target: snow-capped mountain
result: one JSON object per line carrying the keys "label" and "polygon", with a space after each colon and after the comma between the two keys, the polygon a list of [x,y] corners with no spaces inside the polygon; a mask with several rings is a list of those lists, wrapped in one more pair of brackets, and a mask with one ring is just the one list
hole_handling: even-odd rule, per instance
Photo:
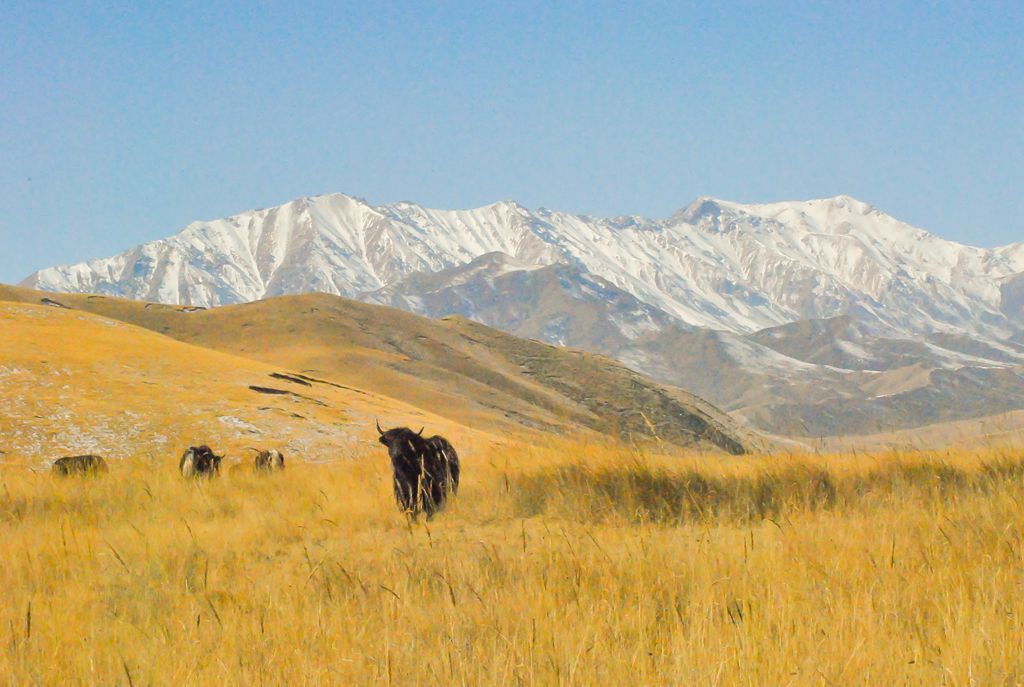
{"label": "snow-capped mountain", "polygon": [[563,262],[599,279],[687,325],[746,332],[795,321],[853,314],[900,331],[962,330],[1007,337],[1020,325],[1019,287],[1005,284],[1024,271],[1024,243],[991,251],[950,242],[896,220],[862,202],[843,196],[822,200],[751,205],[701,198],[665,221],[634,217],[596,218],[542,209],[532,211],[508,201],[466,211],[432,210],[407,202],[378,207],[340,193],[300,199],[274,208],[246,212],[221,220],[193,223],[171,238],[151,242],[110,258],[40,270],[23,284],[53,291],[95,292],[179,304],[206,306],[249,301],[280,294],[320,291],[357,298],[393,286],[412,274],[457,268],[489,253],[502,253],[521,267],[541,267]]}
{"label": "snow-capped mountain", "polygon": [[502,202],[466,211],[432,210],[407,202],[377,207],[342,193],[308,198],[215,221],[193,223],[169,239],[150,242],[114,257],[38,271],[22,284],[44,290],[99,293],[182,305],[209,306],[250,301],[276,295],[321,291],[397,307],[433,317],[461,315],[521,336],[608,354],[649,375],[690,390],[770,431],[786,434],[868,433],[1024,408],[1024,243],[990,250],[953,243],[897,220],[851,197],[752,206],[702,197],[664,221],[637,217],[595,218]]}

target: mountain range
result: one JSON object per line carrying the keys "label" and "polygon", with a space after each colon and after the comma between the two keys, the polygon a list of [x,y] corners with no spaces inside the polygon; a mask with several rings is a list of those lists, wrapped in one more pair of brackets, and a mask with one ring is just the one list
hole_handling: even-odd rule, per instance
{"label": "mountain range", "polygon": [[1024,408],[1024,242],[990,250],[954,243],[900,221],[852,197],[749,205],[702,197],[665,220],[631,216],[599,218],[501,202],[471,210],[436,210],[405,202],[380,207],[343,194],[329,194],[190,225],[172,237],[147,243],[112,257],[36,271],[22,285],[43,290],[92,293],[200,307],[247,302],[278,295],[323,292],[399,308],[436,318],[456,314],[525,337],[610,355],[638,371],[693,392],[770,433],[803,436],[863,434],[983,416]]}

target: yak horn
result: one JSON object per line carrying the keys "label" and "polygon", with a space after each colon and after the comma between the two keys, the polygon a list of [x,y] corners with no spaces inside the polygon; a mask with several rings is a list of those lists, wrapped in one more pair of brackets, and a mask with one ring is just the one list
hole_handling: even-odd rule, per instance
{"label": "yak horn", "polygon": [[376,420],[376,427],[379,433],[383,436],[384,432],[381,428],[379,424],[379,420]]}
{"label": "yak horn", "polygon": [[422,426],[418,433],[417,432],[418,436],[422,436],[422,434],[425,428],[425,426]]}

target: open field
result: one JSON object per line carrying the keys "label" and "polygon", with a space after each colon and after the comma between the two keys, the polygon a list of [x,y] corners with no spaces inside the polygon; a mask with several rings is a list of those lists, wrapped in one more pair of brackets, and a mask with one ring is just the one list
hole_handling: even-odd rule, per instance
{"label": "open field", "polygon": [[[65,453],[97,452],[112,458],[178,456],[189,443],[208,443],[228,452],[230,459],[251,455],[244,447],[270,442],[313,461],[338,459],[375,443],[374,418],[400,418],[410,424],[417,422],[449,432],[456,426],[445,419],[387,396],[322,380],[308,381],[296,377],[286,368],[188,344],[134,326],[81,311],[0,301],[0,438],[0,460],[40,465]],[[470,443],[492,441],[495,437],[461,428],[460,434]],[[276,392],[259,394],[253,387]]]}
{"label": "open field", "polygon": [[431,523],[408,524],[393,506],[386,456],[378,449],[329,464],[295,464],[273,478],[226,477],[203,484],[184,483],[170,462],[138,457],[115,461],[105,477],[59,480],[9,463],[0,468],[0,534],[5,546],[0,572],[0,683],[11,685],[306,685],[371,684],[390,685],[1016,685],[1024,678],[1024,454],[992,450],[971,453],[729,457],[700,454],[661,456],[583,442],[479,451],[466,461],[459,502]]}
{"label": "open field", "polygon": [[[0,590],[0,685],[890,685],[1017,685],[1024,681],[1024,453],[990,427],[966,427],[967,438],[983,430],[992,441],[938,452],[899,452],[881,435],[870,452],[787,454],[730,454],[681,448],[678,442],[707,446],[711,427],[747,441],[748,435],[699,399],[656,385],[602,359],[508,337],[462,321],[434,322],[326,297],[307,297],[199,313],[91,296],[66,297],[68,307],[42,304],[37,292],[9,289],[0,307]],[[377,416],[386,424],[424,425],[452,439],[464,461],[460,500],[432,522],[408,523],[393,504],[389,463],[373,427]],[[207,483],[185,483],[175,469],[183,448],[208,442],[236,463],[254,446],[284,448],[288,470],[268,478],[232,473]],[[96,451],[110,459],[110,474],[95,478],[55,480],[45,469],[58,455]],[[638,447],[617,443],[608,427],[641,428]]]}

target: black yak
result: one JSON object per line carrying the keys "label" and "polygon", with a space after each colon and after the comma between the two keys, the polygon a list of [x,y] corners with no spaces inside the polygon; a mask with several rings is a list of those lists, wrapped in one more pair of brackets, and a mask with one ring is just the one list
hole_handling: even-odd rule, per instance
{"label": "black yak", "polygon": [[108,472],[108,466],[105,460],[101,457],[94,455],[78,455],[59,458],[53,463],[52,468],[53,473],[61,476],[80,475],[94,475]]}
{"label": "black yak", "polygon": [[460,474],[460,466],[457,453],[448,441],[439,435],[424,439],[421,429],[418,433],[404,427],[391,429],[387,431],[382,430],[378,422],[379,441],[388,448],[393,470],[394,490],[398,506],[415,519],[420,512],[425,513],[429,519],[444,506],[448,499],[457,494]]}
{"label": "black yak", "polygon": [[179,470],[184,477],[210,477],[219,473],[220,465],[223,456],[215,455],[208,446],[203,445],[198,447],[192,446],[184,452],[179,463]]}

